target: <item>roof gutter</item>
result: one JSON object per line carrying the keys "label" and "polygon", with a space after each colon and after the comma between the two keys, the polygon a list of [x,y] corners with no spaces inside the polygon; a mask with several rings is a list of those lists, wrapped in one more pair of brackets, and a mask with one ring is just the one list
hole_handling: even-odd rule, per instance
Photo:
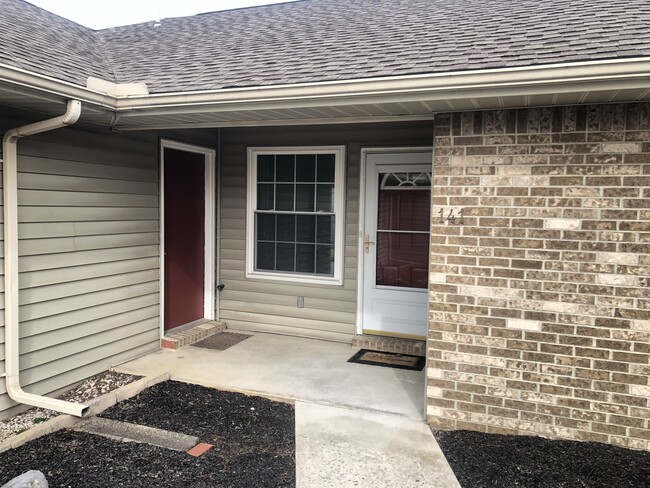
{"label": "roof gutter", "polygon": [[202,91],[155,94],[130,94],[101,89],[101,84],[92,83],[87,88],[6,65],[0,64],[0,81],[102,107],[127,117],[130,112],[145,112],[150,115],[201,112],[212,109],[216,111],[291,108],[318,105],[334,106],[355,103],[396,103],[423,100],[480,98],[513,95],[559,94],[579,91],[616,90],[650,88],[650,57],[566,63],[508,68],[490,69],[326,82],[291,84],[261,87],[237,88]]}
{"label": "roof gutter", "polygon": [[25,392],[20,385],[19,346],[19,319],[18,218],[17,147],[18,139],[75,124],[81,114],[81,103],[77,100],[69,100],[65,114],[54,118],[12,129],[5,133],[3,140],[4,170],[4,230],[5,278],[5,377],[7,393],[16,402],[45,408],[81,417],[88,413],[88,406],[50,398]]}
{"label": "roof gutter", "polygon": [[73,99],[89,104],[114,110],[116,107],[116,101],[115,97],[103,92],[56,79],[11,66],[0,63],[0,82],[5,82],[17,86],[69,99]]}
{"label": "roof gutter", "polygon": [[401,76],[341,81],[248,88],[237,88],[183,93],[153,94],[146,96],[131,96],[117,100],[117,112],[127,116],[129,111],[145,111],[150,115],[180,112],[187,113],[206,111],[206,106],[213,106],[217,110],[246,110],[282,108],[298,108],[309,105],[340,105],[354,103],[381,103],[418,101],[424,98],[428,100],[494,97],[509,95],[527,95],[601,90],[650,88],[650,58],[640,58],[572,63],[485,70],[463,71],[447,73]]}

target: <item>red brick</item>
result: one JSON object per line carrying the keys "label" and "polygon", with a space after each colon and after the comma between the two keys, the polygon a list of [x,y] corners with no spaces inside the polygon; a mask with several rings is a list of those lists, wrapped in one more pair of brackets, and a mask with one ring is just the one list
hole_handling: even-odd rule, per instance
{"label": "red brick", "polygon": [[201,456],[213,448],[214,446],[210,444],[204,443],[199,443],[191,449],[187,451],[187,455],[188,454],[195,457],[199,457]]}

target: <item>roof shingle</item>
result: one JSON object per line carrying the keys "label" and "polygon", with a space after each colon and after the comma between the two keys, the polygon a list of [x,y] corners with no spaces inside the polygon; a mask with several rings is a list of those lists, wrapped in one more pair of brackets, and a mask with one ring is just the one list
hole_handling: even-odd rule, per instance
{"label": "roof shingle", "polygon": [[158,93],[356,79],[373,77],[524,66],[554,63],[650,56],[650,2],[646,0],[446,0],[309,0],[163,20],[160,26],[149,23],[92,31],[31,6],[20,0],[0,0],[0,31],[2,35],[0,61],[80,84],[90,75],[121,82],[146,82],[152,93]]}

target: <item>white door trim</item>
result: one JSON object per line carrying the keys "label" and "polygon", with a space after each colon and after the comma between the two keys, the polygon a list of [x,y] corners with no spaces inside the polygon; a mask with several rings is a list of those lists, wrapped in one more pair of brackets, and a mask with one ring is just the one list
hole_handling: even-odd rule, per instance
{"label": "white door trim", "polygon": [[408,153],[432,153],[432,147],[406,147],[384,148],[362,148],[361,152],[360,167],[359,210],[358,252],[357,294],[356,325],[356,335],[363,335],[363,304],[364,296],[363,292],[364,274],[364,243],[365,221],[366,181],[367,157],[371,154],[385,154]]}
{"label": "white door trim", "polygon": [[169,148],[204,155],[205,167],[205,208],[204,213],[205,221],[204,228],[205,240],[204,247],[205,251],[204,262],[204,320],[215,320],[215,285],[216,257],[215,253],[216,219],[216,187],[215,183],[216,167],[216,150],[165,139],[161,139],[160,144],[160,283],[160,324],[161,338],[164,337],[164,305],[165,293],[164,278],[165,274],[164,221],[165,211],[164,204],[164,149]]}

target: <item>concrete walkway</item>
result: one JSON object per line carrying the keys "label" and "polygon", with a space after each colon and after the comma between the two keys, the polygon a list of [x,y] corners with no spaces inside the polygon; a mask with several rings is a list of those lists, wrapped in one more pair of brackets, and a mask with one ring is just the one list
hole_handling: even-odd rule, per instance
{"label": "concrete walkway", "polygon": [[300,402],[296,402],[296,450],[297,488],[334,487],[346,487],[366,488],[389,487],[412,488],[418,487],[435,488],[461,488],[458,483],[431,432],[424,422],[397,416]]}
{"label": "concrete walkway", "polygon": [[223,352],[189,346],[175,351],[163,350],[138,359],[116,368],[121,372],[143,375],[170,372],[172,379],[217,388],[259,395],[294,402],[296,407],[296,442],[297,488],[354,487],[359,488],[406,487],[459,488],[458,484],[435,440],[424,421],[425,373],[349,363],[346,361],[357,351],[348,345],[300,338],[263,334],[257,334]]}

